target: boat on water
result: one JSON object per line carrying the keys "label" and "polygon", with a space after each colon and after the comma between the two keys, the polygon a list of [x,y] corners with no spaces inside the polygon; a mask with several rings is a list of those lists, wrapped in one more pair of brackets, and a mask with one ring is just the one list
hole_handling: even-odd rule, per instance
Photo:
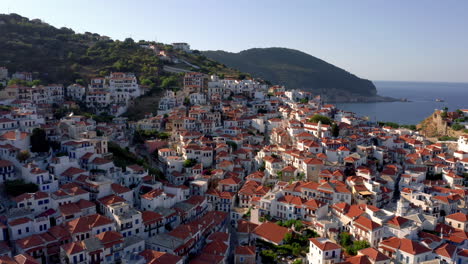
{"label": "boat on water", "polygon": [[438,98],[434,100],[437,102],[444,102],[444,100],[442,99]]}

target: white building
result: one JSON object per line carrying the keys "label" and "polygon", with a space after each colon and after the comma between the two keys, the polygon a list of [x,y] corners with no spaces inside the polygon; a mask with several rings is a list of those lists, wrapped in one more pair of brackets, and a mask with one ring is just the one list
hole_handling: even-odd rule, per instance
{"label": "white building", "polygon": [[341,261],[341,247],[333,242],[327,238],[309,238],[309,253],[307,253],[307,262],[310,264],[328,264],[337,263]]}

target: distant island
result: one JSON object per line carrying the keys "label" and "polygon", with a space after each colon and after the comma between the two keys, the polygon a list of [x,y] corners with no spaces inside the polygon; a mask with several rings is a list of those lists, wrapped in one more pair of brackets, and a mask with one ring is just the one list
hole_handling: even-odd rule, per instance
{"label": "distant island", "polygon": [[241,71],[250,73],[253,76],[267,80],[275,84],[285,85],[287,87],[308,90],[322,95],[326,101],[333,102],[365,102],[388,101],[394,101],[397,99],[377,95],[377,90],[374,84],[369,80],[360,78],[342,69],[306,53],[297,50],[284,48],[254,48],[235,53],[220,51],[204,51],[203,54],[209,58]]}

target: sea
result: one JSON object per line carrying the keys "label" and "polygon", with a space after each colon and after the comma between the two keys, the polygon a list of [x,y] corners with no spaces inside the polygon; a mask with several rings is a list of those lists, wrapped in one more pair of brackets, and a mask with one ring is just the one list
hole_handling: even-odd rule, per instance
{"label": "sea", "polygon": [[[417,124],[433,113],[435,109],[442,109],[446,107],[451,111],[458,109],[468,109],[468,83],[425,82],[380,81],[373,81],[377,89],[377,93],[382,96],[387,96],[399,99],[404,97],[408,102],[399,101],[395,102],[359,103],[339,103],[335,105],[340,109],[353,112],[361,116],[367,116],[370,120],[375,121],[395,122],[395,123],[408,125],[413,124]],[[437,102],[436,99],[440,99],[444,102]]]}

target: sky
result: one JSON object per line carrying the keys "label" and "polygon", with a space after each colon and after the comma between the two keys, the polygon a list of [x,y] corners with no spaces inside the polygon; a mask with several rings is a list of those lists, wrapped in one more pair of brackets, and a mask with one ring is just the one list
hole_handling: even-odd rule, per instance
{"label": "sky", "polygon": [[56,27],[67,27],[81,33],[87,31],[123,40],[128,37],[138,40],[154,40],[165,43],[188,42],[194,50],[222,50],[234,52],[257,47],[283,47],[297,49],[322,59],[361,77],[374,80],[425,81],[468,82],[468,1],[462,0],[437,1],[433,0],[351,0],[291,0],[287,1],[273,0],[175,0],[42,0],[0,0],[0,13],[14,13],[31,18],[38,18]]}

